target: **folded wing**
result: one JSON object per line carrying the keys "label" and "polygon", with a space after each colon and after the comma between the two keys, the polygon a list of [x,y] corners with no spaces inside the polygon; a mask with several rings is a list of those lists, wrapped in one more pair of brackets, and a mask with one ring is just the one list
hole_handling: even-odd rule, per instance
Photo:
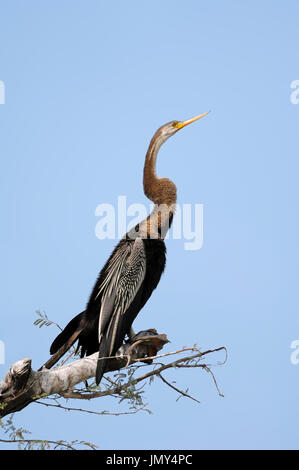
{"label": "folded wing", "polygon": [[122,342],[127,331],[126,325],[127,325],[126,313],[139,291],[145,278],[146,270],[146,256],[144,244],[142,238],[137,238],[134,242],[130,242],[119,247],[110,260],[106,270],[106,275],[102,283],[99,287],[98,295],[101,295],[101,306],[99,318],[99,356],[96,377],[96,382],[99,383],[104,372],[106,363],[105,357],[113,355]]}

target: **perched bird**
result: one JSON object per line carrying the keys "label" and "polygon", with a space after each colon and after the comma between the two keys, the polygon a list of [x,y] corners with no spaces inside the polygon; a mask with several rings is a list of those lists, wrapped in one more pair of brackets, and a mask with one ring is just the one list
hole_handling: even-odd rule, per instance
{"label": "perched bird", "polygon": [[135,318],[147,301],[158,284],[165,267],[166,259],[166,250],[164,239],[169,228],[175,211],[176,197],[176,185],[167,178],[158,178],[155,170],[158,151],[163,143],[180,129],[209,113],[205,113],[183,122],[175,121],[169,122],[158,129],[151,140],[146,156],[144,167],[143,181],[144,193],[155,205],[150,215],[131,230],[120,240],[100,273],[90,296],[86,309],[71,320],[51,345],[50,352],[52,356],[44,367],[51,368],[69,348],[78,340],[78,348],[81,347],[81,357],[99,351],[96,374],[96,383],[99,383],[105,371],[108,356],[113,356],[122,344],[126,335],[130,336],[131,326]]}

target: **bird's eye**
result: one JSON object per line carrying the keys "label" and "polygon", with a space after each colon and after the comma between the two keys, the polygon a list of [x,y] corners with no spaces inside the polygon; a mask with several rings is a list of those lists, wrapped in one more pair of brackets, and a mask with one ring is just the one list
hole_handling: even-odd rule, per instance
{"label": "bird's eye", "polygon": [[172,124],[173,127],[177,127],[177,126],[179,122],[177,121],[173,121]]}

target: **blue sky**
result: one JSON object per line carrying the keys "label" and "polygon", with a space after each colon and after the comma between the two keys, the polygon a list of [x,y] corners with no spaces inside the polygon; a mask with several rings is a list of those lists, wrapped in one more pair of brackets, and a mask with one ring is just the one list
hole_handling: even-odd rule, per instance
{"label": "blue sky", "polygon": [[[5,84],[5,105],[0,105],[1,205],[1,321],[0,340],[5,342],[6,363],[0,366],[0,378],[5,374],[10,364],[23,357],[31,357],[35,369],[48,359],[48,348],[56,334],[54,327],[39,329],[32,325],[38,308],[63,326],[84,308],[97,275],[116,242],[112,240],[100,241],[95,235],[95,210],[99,203],[116,203],[118,195],[126,195],[128,203],[148,203],[142,191],[142,170],[147,144],[157,128],[168,121],[185,119],[212,109],[211,115],[178,133],[162,147],[158,161],[158,175],[170,177],[178,186],[178,203],[204,204],[204,244],[199,251],[184,251],[184,240],[168,240],[168,265],[159,287],[135,322],[135,330],[154,327],[172,340],[165,352],[196,343],[203,349],[224,346],[228,348],[228,363],[214,369],[224,399],[218,396],[209,376],[202,371],[177,371],[164,376],[194,394],[202,404],[183,398],[176,402],[177,394],[157,381],[145,392],[152,414],[101,417],[61,411],[34,404],[15,416],[16,423],[32,431],[32,438],[88,440],[105,449],[277,449],[298,448],[298,365],[291,364],[291,342],[299,338],[298,291],[298,141],[299,105],[291,104],[291,82],[298,79],[298,1],[177,1],[125,2],[84,1],[31,2],[2,2],[0,22],[0,78]],[[118,411],[117,401],[97,401],[88,406],[92,409]]]}

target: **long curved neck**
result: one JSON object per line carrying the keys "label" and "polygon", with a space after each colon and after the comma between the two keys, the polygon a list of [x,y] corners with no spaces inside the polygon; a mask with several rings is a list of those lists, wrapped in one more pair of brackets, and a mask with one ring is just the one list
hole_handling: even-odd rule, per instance
{"label": "long curved neck", "polygon": [[161,136],[156,134],[151,141],[146,156],[144,170],[143,182],[144,192],[147,197],[156,204],[159,205],[165,204],[169,207],[175,205],[176,201],[176,187],[174,183],[167,178],[158,178],[156,174],[156,162],[159,149],[165,140]]}
{"label": "long curved neck", "polygon": [[[136,226],[133,232],[135,237],[136,233],[143,238],[155,239],[160,238],[164,239],[171,224],[175,210],[176,196],[176,187],[174,183],[167,178],[158,178],[156,174],[156,161],[158,152],[161,146],[166,139],[157,132],[151,141],[146,156],[144,168],[143,186],[145,195],[155,204],[153,209],[150,215]],[[130,231],[128,236],[132,235],[132,231]]]}
{"label": "long curved neck", "polygon": [[158,130],[151,141],[147,152],[144,167],[143,187],[145,195],[155,204],[151,214],[145,219],[138,224],[127,233],[125,237],[132,238],[140,237],[148,239],[164,239],[171,224],[175,210],[176,198],[176,187],[174,183],[167,178],[158,178],[156,174],[156,163],[158,151],[163,143],[166,139]]}

